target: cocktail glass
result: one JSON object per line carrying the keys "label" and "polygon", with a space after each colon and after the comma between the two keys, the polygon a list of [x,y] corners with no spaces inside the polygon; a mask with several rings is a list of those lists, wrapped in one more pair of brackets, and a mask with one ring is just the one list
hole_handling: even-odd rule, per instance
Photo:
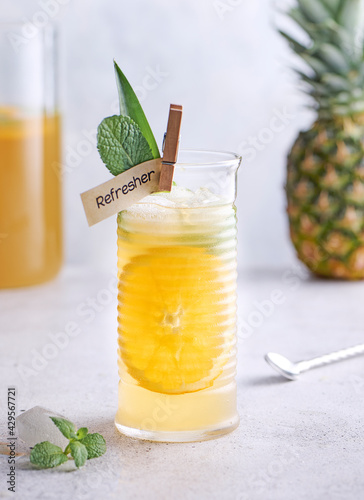
{"label": "cocktail glass", "polygon": [[231,431],[237,427],[239,420],[236,405],[236,291],[237,269],[236,231],[236,176],[241,158],[233,153],[206,151],[181,151],[175,168],[174,183],[171,193],[157,193],[149,196],[118,215],[118,271],[119,275],[118,324],[119,405],[115,423],[119,431],[131,437],[159,441],[183,442],[210,439]]}

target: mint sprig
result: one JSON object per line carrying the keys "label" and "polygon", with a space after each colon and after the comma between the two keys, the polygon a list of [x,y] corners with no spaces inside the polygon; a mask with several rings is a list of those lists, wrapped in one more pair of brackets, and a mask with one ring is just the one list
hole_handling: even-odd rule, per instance
{"label": "mint sprig", "polygon": [[146,139],[152,151],[153,157],[155,159],[160,157],[159,150],[154,136],[150,126],[138,99],[135,93],[127,79],[115,61],[114,62],[114,66],[118,91],[119,96],[120,112],[121,115],[128,116],[138,125],[143,135]]}
{"label": "mint sprig", "polygon": [[99,124],[97,135],[97,145],[100,156],[102,160],[113,175],[117,175],[136,165],[153,159],[153,155],[148,143],[137,124],[131,118],[126,116],[115,115],[106,118]]}
{"label": "mint sprig", "polygon": [[88,434],[88,429],[84,427],[77,430],[72,422],[62,418],[50,417],[60,431],[69,441],[64,451],[60,447],[46,441],[36,444],[32,450],[30,456],[30,461],[34,464],[41,468],[52,468],[60,465],[68,460],[69,453],[74,460],[77,469],[85,464],[86,460],[98,457],[102,455],[106,452],[106,443],[103,437],[97,433]]}
{"label": "mint sprig", "polygon": [[114,60],[114,64],[120,105],[120,114],[105,118],[99,125],[97,135],[97,147],[102,160],[113,175],[117,175],[134,166],[152,159],[158,159],[160,155],[157,144],[150,126],[138,99],[130,84]]}

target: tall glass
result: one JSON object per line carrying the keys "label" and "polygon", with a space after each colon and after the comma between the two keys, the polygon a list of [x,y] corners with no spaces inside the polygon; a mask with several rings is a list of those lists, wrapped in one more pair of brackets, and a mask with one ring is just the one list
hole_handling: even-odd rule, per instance
{"label": "tall glass", "polygon": [[180,442],[208,439],[222,435],[236,428],[239,420],[236,407],[236,281],[237,277],[236,224],[236,174],[241,158],[231,153],[200,151],[181,151],[175,170],[173,192],[153,194],[118,215],[118,270],[119,274],[118,323],[119,405],[115,423],[119,431],[129,436],[148,440]]}
{"label": "tall glass", "polygon": [[60,121],[57,96],[57,68],[56,35],[54,27],[48,25],[41,29],[20,23],[0,23],[0,288],[24,286],[43,282],[55,276],[61,265],[62,255],[60,156]]}

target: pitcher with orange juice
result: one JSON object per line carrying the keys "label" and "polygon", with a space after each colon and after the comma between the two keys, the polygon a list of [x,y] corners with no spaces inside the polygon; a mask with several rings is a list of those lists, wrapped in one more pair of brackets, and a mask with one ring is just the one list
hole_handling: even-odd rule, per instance
{"label": "pitcher with orange juice", "polygon": [[56,91],[56,40],[54,28],[48,26],[39,32],[35,38],[27,39],[23,36],[21,23],[1,23],[0,28],[0,228],[0,288],[25,286],[44,282],[55,276],[60,268],[62,260],[62,236],[60,150],[60,121]]}

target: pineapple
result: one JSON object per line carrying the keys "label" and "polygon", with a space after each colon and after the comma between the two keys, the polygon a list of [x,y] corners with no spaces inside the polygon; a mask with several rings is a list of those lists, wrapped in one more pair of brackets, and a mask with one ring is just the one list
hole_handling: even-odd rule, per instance
{"label": "pineapple", "polygon": [[304,61],[307,71],[295,70],[299,75],[317,113],[316,121],[309,130],[300,133],[288,156],[286,189],[291,239],[299,257],[315,274],[325,277],[354,280],[364,278],[364,63],[362,11],[364,0],[298,0],[296,7],[290,10],[288,14],[308,36],[306,43],[301,43],[286,32],[280,31],[296,54]]}

